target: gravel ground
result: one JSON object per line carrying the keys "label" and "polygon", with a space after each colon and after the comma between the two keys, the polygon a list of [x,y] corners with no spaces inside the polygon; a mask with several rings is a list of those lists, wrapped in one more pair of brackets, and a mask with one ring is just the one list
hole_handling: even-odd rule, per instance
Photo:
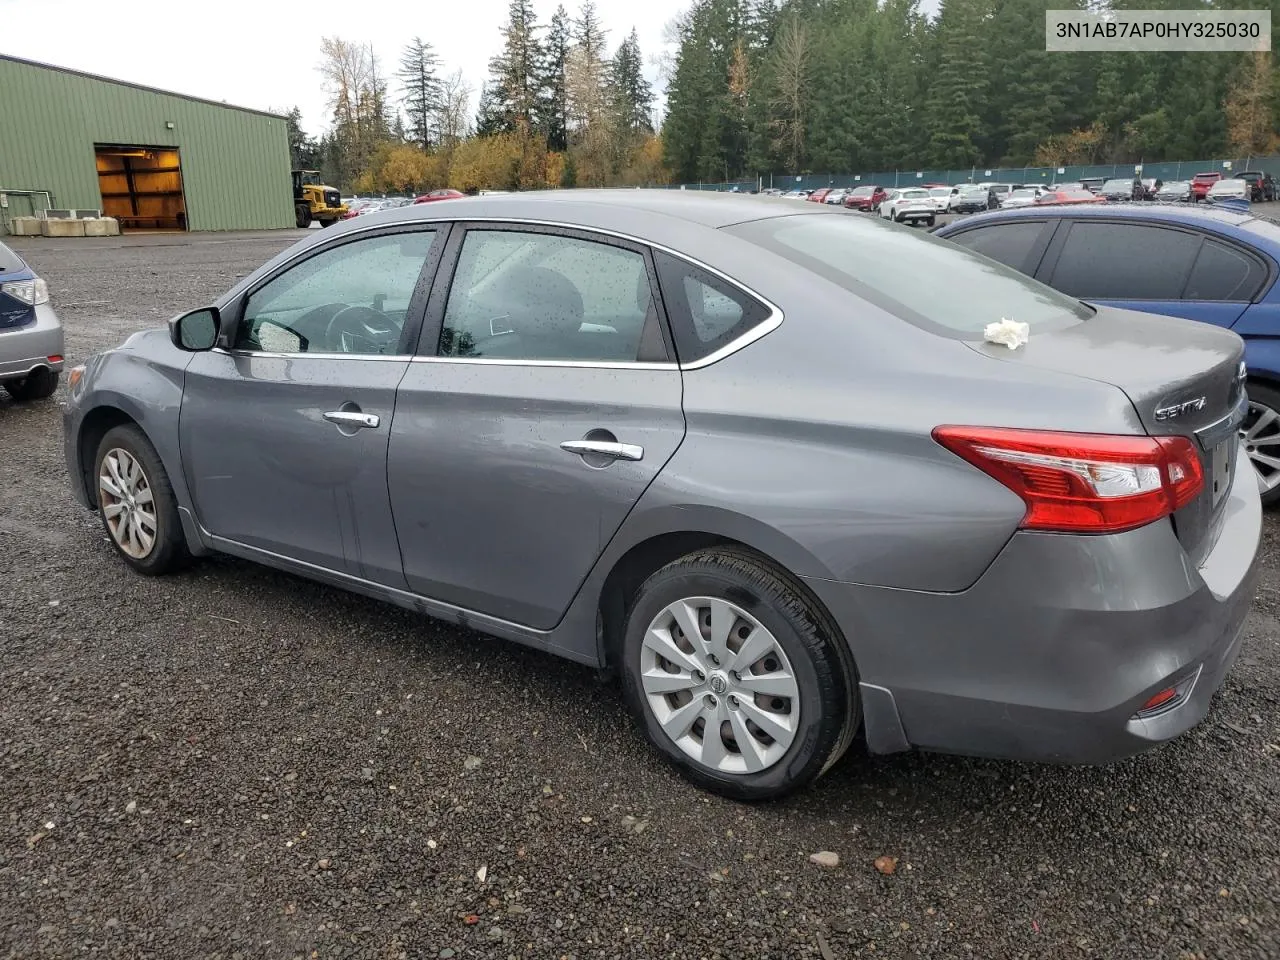
{"label": "gravel ground", "polygon": [[[66,493],[57,402],[16,406],[0,399],[0,572],[0,957],[246,958],[658,958],[1263,958],[1280,956],[1280,719],[1280,527],[1266,520],[1262,580],[1241,658],[1203,726],[1157,752],[1106,768],[1061,768],[917,755],[873,759],[851,755],[807,793],[776,805],[744,806],[699,793],[667,770],[628,722],[617,690],[586,669],[243,562],[209,560],[181,576],[155,580],[133,575],[114,559],[98,525]],[[15,243],[48,280],[67,329],[71,362],[206,300],[295,238],[294,233]],[[812,852],[838,852],[836,868],[811,865]],[[880,856],[897,857],[896,872],[883,876],[872,863]]]}

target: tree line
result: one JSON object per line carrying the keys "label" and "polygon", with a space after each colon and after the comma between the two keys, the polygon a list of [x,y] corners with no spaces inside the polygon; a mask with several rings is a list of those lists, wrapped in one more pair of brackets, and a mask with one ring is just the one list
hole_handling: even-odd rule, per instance
{"label": "tree line", "polygon": [[460,71],[445,72],[432,45],[416,36],[406,44],[392,74],[388,74],[370,47],[331,37],[322,39],[320,69],[328,99],[330,126],[321,137],[312,139],[302,130],[299,110],[289,111],[290,144],[294,165],[320,170],[326,181],[346,191],[412,193],[447,186],[462,190],[658,184],[668,180],[652,113],[654,95],[642,72],[643,61],[635,29],[611,52],[593,0],[585,0],[574,17],[561,4],[546,26],[537,23],[530,0],[511,0],[499,51],[491,60],[474,119],[470,114],[472,93]]}
{"label": "tree line", "polygon": [[[1185,0],[942,0],[936,17],[925,17],[917,0],[697,0],[670,28],[676,50],[668,63],[667,114],[662,129],[663,158],[676,181],[721,181],[776,171],[789,173],[1133,162],[1275,152],[1280,123],[1280,81],[1270,53],[1046,53],[1045,9],[1178,9],[1196,5]],[[1204,9],[1272,8],[1273,31],[1280,29],[1280,0],[1199,0]]]}

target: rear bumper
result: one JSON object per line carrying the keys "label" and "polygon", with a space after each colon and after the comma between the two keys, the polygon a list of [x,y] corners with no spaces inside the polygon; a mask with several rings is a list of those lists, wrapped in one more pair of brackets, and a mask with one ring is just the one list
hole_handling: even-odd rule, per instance
{"label": "rear bumper", "polygon": [[[1256,483],[1234,483],[1216,544],[1198,568],[1188,560],[1167,520],[1119,535],[1089,537],[1018,532],[976,584],[962,593],[934,594],[807,580],[841,624],[852,646],[863,685],[867,740],[872,750],[921,749],[1024,760],[1103,763],[1129,756],[1180,735],[1204,718],[1240,647],[1244,622],[1254,595],[1261,512]],[[1141,719],[1135,715],[1153,695],[1171,686],[1180,686],[1180,698],[1169,708]]]}
{"label": "rear bumper", "polygon": [[35,307],[36,321],[18,329],[0,332],[0,380],[21,378],[42,367],[60,371],[64,365],[62,359],[50,361],[50,357],[62,357],[64,353],[64,338],[62,326],[53,308],[46,303]]}

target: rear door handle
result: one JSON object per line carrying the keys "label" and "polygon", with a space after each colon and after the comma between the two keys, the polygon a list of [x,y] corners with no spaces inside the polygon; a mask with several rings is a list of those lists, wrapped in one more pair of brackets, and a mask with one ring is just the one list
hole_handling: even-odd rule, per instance
{"label": "rear door handle", "polygon": [[581,455],[598,455],[620,460],[639,461],[643,458],[644,451],[642,446],[631,444],[594,440],[577,440],[561,442],[560,448],[571,453]]}
{"label": "rear door handle", "polygon": [[367,428],[374,429],[378,428],[380,424],[380,418],[376,415],[352,411],[339,410],[326,412],[322,415],[325,420],[343,427]]}

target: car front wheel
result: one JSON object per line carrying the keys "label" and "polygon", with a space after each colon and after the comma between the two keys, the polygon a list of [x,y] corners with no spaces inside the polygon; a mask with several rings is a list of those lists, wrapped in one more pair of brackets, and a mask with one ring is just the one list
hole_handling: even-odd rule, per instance
{"label": "car front wheel", "polygon": [[730,549],[713,549],[688,555],[661,568],[643,583],[628,614],[623,645],[623,680],[626,699],[652,744],[692,782],[717,793],[739,800],[762,800],[784,795],[819,777],[845,752],[857,728],[859,713],[852,664],[834,628],[788,576],[751,554]]}
{"label": "car front wheel", "polygon": [[101,441],[94,461],[98,507],[104,528],[116,551],[134,570],[147,575],[159,575],[181,568],[190,558],[177,510],[177,504],[166,472],[154,448],[140,429],[133,425],[122,425],[109,430]]}

